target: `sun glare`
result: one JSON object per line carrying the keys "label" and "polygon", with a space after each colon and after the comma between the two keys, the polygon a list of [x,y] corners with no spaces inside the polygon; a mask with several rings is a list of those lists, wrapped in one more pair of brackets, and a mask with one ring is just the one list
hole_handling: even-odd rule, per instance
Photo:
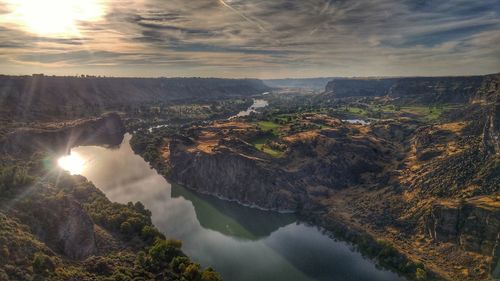
{"label": "sun glare", "polygon": [[68,155],[60,157],[58,160],[58,164],[60,168],[67,171],[71,174],[75,175],[76,174],[80,174],[82,173],[85,166],[85,163],[81,156],[75,153],[73,153]]}
{"label": "sun glare", "polygon": [[104,15],[104,8],[101,0],[43,0],[7,0],[8,6],[12,12],[5,16],[6,21],[19,25],[27,31],[41,35],[75,35],[79,33],[78,26],[78,22],[89,22],[101,20]]}

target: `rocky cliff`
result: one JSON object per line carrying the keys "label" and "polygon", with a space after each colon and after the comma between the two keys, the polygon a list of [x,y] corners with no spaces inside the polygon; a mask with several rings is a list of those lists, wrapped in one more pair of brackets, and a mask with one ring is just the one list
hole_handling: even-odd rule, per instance
{"label": "rocky cliff", "polygon": [[[167,145],[160,148],[162,160],[168,163],[168,174],[172,180],[195,190],[263,208],[295,211],[312,220],[327,221],[333,220],[350,228],[367,232],[377,239],[393,241],[400,252],[408,254],[414,262],[424,261],[429,270],[450,280],[486,280],[498,270],[499,197],[499,162],[496,153],[487,152],[481,140],[486,135],[488,144],[495,144],[497,129],[490,105],[473,105],[453,114],[440,123],[425,123],[407,119],[379,120],[367,125],[349,124],[323,114],[313,113],[297,113],[286,120],[282,115],[265,122],[218,121],[181,128],[181,134],[166,140]],[[264,141],[263,147],[256,146]]]}
{"label": "rocky cliff", "polygon": [[495,279],[500,278],[500,262],[499,258],[500,242],[500,211],[499,204],[500,200],[499,196],[489,197],[482,196],[482,197],[473,198],[463,202],[453,201],[434,203],[426,219],[426,230],[433,239],[438,242],[450,242],[458,245],[467,251],[475,252],[492,258],[489,270],[491,276]]}
{"label": "rocky cliff", "polygon": [[20,128],[5,135],[0,141],[0,147],[5,154],[30,154],[37,150],[66,152],[71,148],[78,145],[85,145],[106,144],[111,146],[120,144],[123,138],[125,131],[125,127],[120,117],[115,113],[109,113],[97,118],[77,120],[63,125],[63,127],[51,129]]}
{"label": "rocky cliff", "polygon": [[482,140],[485,150],[491,154],[495,154],[500,157],[500,99],[495,104],[491,106],[491,109],[487,116],[487,118],[483,129]]}
{"label": "rocky cliff", "polygon": [[498,233],[496,241],[496,244],[494,249],[493,252],[492,260],[490,266],[490,273],[492,278],[495,279],[500,279],[500,233]]}
{"label": "rocky cliff", "polygon": [[264,83],[269,86],[275,88],[298,88],[311,89],[321,91],[325,89],[326,84],[334,78],[332,77],[323,77],[319,78],[305,78],[273,79],[264,80]]}
{"label": "rocky cliff", "polygon": [[168,160],[171,166],[169,173],[171,179],[178,183],[201,192],[240,202],[242,204],[267,209],[283,211],[295,211],[301,203],[305,191],[290,184],[287,180],[289,173],[266,159],[243,153],[231,146],[230,141],[223,142],[215,149],[209,153],[189,149],[189,144],[177,137],[172,140],[169,145],[170,154]]}
{"label": "rocky cliff", "polygon": [[60,77],[44,76],[40,77],[20,76],[0,76],[0,116],[9,116],[16,119],[31,118],[41,118],[47,116],[56,117],[68,111],[83,110],[104,110],[128,105],[178,101],[183,100],[209,100],[239,96],[249,96],[262,93],[269,89],[262,81],[254,79],[227,79],[205,78],[109,78],[87,77]]}
{"label": "rocky cliff", "polygon": [[432,103],[465,103],[474,98],[485,80],[491,79],[491,76],[468,76],[466,77],[423,77],[401,78],[340,78],[334,79],[328,83],[325,89],[325,94],[334,98],[363,97],[373,97],[388,96],[406,102],[419,103],[423,104]]}
{"label": "rocky cliff", "polygon": [[428,216],[426,229],[429,235],[435,240],[441,242],[452,242],[458,244],[466,250],[480,253],[488,256],[492,256],[497,242],[497,237],[500,230],[500,210],[497,203],[500,198],[477,197],[463,202],[438,202],[433,205]]}
{"label": "rocky cliff", "polygon": [[94,223],[91,218],[81,204],[74,199],[68,196],[56,198],[45,198],[39,197],[28,204],[20,204],[17,209],[23,214],[19,216],[24,223],[32,226],[33,233],[42,241],[57,252],[71,259],[80,260],[88,257],[97,252],[96,240],[94,234]]}
{"label": "rocky cliff", "polygon": [[[363,136],[351,126],[346,124],[342,125],[339,120],[330,120],[338,127],[299,133],[290,133],[280,139],[281,145],[288,148],[281,157],[273,157],[255,148],[251,143],[259,133],[258,129],[243,123],[231,122],[218,122],[202,128],[191,128],[185,131],[185,135],[174,136],[168,143],[168,154],[163,155],[169,164],[168,174],[173,181],[198,191],[237,201],[243,204],[283,211],[297,211],[311,203],[309,199],[320,194],[327,195],[329,190],[341,189],[353,185],[374,183],[385,184],[388,180],[383,169],[389,165],[398,153],[395,147],[388,141],[371,132]],[[373,127],[379,135],[384,135],[383,131],[396,131],[380,126]],[[244,131],[241,135],[237,130]]]}

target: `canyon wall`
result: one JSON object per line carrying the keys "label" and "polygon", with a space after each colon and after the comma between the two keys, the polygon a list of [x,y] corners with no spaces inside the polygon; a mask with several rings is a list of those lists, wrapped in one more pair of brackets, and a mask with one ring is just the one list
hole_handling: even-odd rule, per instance
{"label": "canyon wall", "polygon": [[117,78],[83,77],[21,76],[0,76],[0,116],[9,115],[17,118],[55,116],[77,109],[101,109],[139,104],[180,101],[211,100],[230,97],[245,96],[252,96],[270,90],[262,81],[255,79],[186,78]]}
{"label": "canyon wall", "polygon": [[325,89],[326,94],[336,98],[361,97],[376,97],[387,96],[407,102],[422,103],[466,103],[477,97],[479,90],[484,87],[483,82],[486,80],[491,80],[493,75],[486,76],[448,77],[424,77],[390,78],[339,78],[331,80],[327,85]]}
{"label": "canyon wall", "polygon": [[28,155],[39,150],[45,151],[68,152],[70,148],[80,145],[94,145],[101,144],[113,146],[121,144],[125,131],[125,127],[119,115],[115,113],[109,113],[97,118],[83,119],[74,121],[64,124],[62,128],[46,129],[20,128],[3,136],[0,140],[0,149],[6,154],[24,154]]}

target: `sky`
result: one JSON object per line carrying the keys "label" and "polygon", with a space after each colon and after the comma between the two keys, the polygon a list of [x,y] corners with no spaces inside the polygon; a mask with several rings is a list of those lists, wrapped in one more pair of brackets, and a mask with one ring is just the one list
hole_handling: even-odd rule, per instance
{"label": "sky", "polygon": [[0,74],[25,74],[40,73],[60,75],[94,75],[150,77],[248,77],[261,78],[367,76],[427,76],[483,74],[500,72],[500,1],[496,0],[338,0],[145,0],[139,1],[117,0],[0,0]]}

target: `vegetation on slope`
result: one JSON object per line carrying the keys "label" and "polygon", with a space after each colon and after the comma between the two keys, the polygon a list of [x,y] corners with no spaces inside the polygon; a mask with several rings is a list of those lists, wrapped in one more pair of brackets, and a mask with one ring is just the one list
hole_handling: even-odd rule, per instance
{"label": "vegetation on slope", "polygon": [[182,252],[180,241],[166,239],[151,223],[151,214],[140,202],[123,204],[109,202],[105,195],[84,178],[79,176],[71,176],[55,167],[53,160],[41,154],[37,154],[28,159],[15,159],[3,158],[0,167],[0,280],[165,280],[185,280],[214,281],[221,280],[220,276],[210,268],[202,269],[200,265],[193,262]]}

